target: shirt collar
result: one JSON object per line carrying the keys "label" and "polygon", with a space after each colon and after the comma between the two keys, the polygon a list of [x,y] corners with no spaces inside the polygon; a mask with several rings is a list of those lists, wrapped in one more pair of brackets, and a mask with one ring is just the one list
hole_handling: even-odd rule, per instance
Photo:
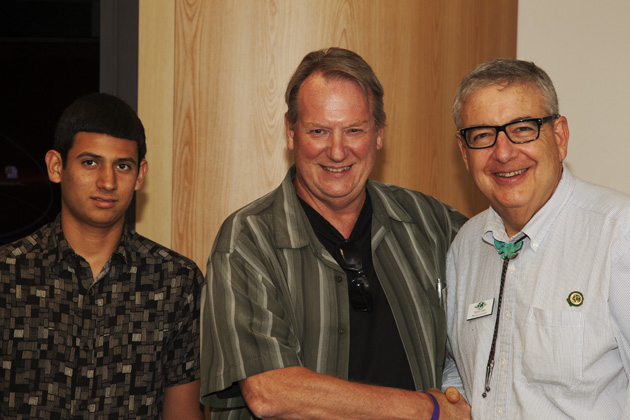
{"label": "shirt collar", "polygon": [[275,241],[279,248],[301,248],[311,243],[315,235],[311,228],[307,217],[298,200],[293,181],[296,175],[296,169],[294,164],[289,170],[282,183],[279,189],[273,192],[275,196],[273,200],[273,218]]}
{"label": "shirt collar", "polygon": [[69,261],[76,255],[74,251],[70,246],[63,232],[61,224],[61,214],[60,212],[52,223],[50,233],[48,244],[49,249],[56,254],[55,261],[55,265],[59,265],[63,261],[67,259]]}
{"label": "shirt collar", "polygon": [[[61,223],[61,213],[59,213],[51,226],[51,233],[48,248],[56,254],[55,262],[55,266],[61,264],[64,260],[70,263],[75,262],[77,258],[83,258],[75,252],[69,244],[64,234]],[[131,245],[136,235],[135,231],[125,223],[122,236],[119,244],[108,260],[112,263],[119,262],[126,265],[132,253]]]}
{"label": "shirt collar", "polygon": [[[289,170],[279,189],[274,194],[279,194],[274,201],[274,227],[276,244],[282,248],[298,248],[303,247],[314,241],[318,241],[300,204],[293,183],[296,173],[295,164]],[[384,197],[386,193],[382,188],[378,188],[374,182],[368,180],[366,187],[370,195],[373,209],[373,230],[376,222],[378,228],[383,228],[387,231],[391,230],[392,220],[403,222],[412,222],[411,216],[394,200],[388,200]],[[279,215],[285,215],[285,220]]]}
{"label": "shirt collar", "polygon": [[519,233],[510,238],[507,235],[503,221],[496,211],[492,208],[489,209],[486,215],[483,238],[487,243],[494,244],[494,239],[504,242],[510,242],[524,234],[528,237],[532,248],[535,252],[538,247],[544,240],[551,227],[573,193],[575,186],[575,178],[566,166],[563,163],[563,170],[561,178],[557,187],[549,200],[545,204],[530,220]]}

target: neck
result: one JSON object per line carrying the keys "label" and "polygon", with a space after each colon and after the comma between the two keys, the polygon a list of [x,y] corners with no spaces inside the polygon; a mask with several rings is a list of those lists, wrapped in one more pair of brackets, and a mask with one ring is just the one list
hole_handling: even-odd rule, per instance
{"label": "neck", "polygon": [[340,214],[335,212],[328,214],[323,213],[318,209],[316,210],[333,226],[337,229],[346,240],[349,238],[356,223],[359,215],[360,211],[356,213]]}
{"label": "neck", "polygon": [[345,239],[349,238],[360,214],[363,203],[363,201],[358,209],[343,208],[338,210],[334,210],[327,206],[314,204],[307,202],[312,207],[334,227]]}
{"label": "neck", "polygon": [[312,197],[296,186],[296,191],[299,197],[307,203],[332,225],[346,240],[349,237],[357,221],[363,207],[366,197],[365,191],[356,199],[346,204],[335,202],[337,201],[326,202],[319,200],[313,200]]}
{"label": "neck", "polygon": [[123,219],[114,226],[107,228],[102,228],[77,224],[70,218],[64,218],[62,212],[62,228],[66,239],[74,251],[88,262],[91,268],[93,277],[96,278],[111,255],[118,246],[121,238],[124,223]]}
{"label": "neck", "polygon": [[511,208],[502,207],[493,205],[493,207],[500,216],[504,224],[508,236],[511,237],[520,232],[525,226],[548,202],[552,198],[556,191],[562,176],[562,172],[561,170],[555,182],[550,189],[544,200],[532,203],[528,205]]}
{"label": "neck", "polygon": [[504,208],[497,212],[502,220],[508,237],[512,237],[521,231],[540,209],[533,209],[518,207],[520,208]]}
{"label": "neck", "polygon": [[518,221],[506,216],[501,215],[508,238],[511,238],[522,230],[526,223],[529,219],[524,222]]}

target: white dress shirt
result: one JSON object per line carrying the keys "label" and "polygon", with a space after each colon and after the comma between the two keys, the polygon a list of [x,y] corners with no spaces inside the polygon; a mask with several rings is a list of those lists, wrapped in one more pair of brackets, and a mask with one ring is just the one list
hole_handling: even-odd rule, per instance
{"label": "white dress shirt", "polygon": [[[447,302],[449,343],[472,410],[473,419],[630,419],[630,395],[628,388],[630,373],[630,196],[579,180],[564,166],[562,179],[550,200],[536,213],[519,234],[508,239],[502,220],[492,208],[469,221],[461,230],[452,245],[447,258]],[[493,372],[487,397],[483,398],[486,369],[495,326],[503,261],[493,245],[493,238],[507,243],[523,234],[527,235],[518,256],[509,262],[503,296]],[[468,320],[470,306],[494,298],[491,314]],[[567,299],[576,291],[584,297],[581,306],[570,305]]]}

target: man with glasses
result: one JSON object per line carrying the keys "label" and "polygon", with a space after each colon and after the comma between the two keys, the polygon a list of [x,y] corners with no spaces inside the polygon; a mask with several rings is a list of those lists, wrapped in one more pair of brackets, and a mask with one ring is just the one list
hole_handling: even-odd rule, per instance
{"label": "man with glasses", "polygon": [[345,49],[333,48],[308,53],[295,72],[286,91],[287,112],[285,119],[288,148],[293,152],[295,163],[278,189],[231,215],[219,232],[208,264],[206,301],[204,306],[202,352],[202,402],[213,407],[212,419],[292,418],[309,419],[422,419],[469,418],[470,408],[455,389],[447,390],[448,399],[440,390],[445,360],[446,319],[441,296],[447,250],[465,217],[432,197],[390,185],[367,180],[382,145],[385,122],[382,86],[368,64],[356,54]]}
{"label": "man with glasses", "polygon": [[478,187],[490,202],[491,208],[472,219],[462,228],[449,251],[447,266],[448,295],[447,300],[449,340],[474,418],[545,419],[611,419],[630,418],[630,303],[630,197],[577,179],[563,163],[567,153],[569,134],[567,119],[560,115],[555,89],[547,74],[533,63],[518,60],[498,59],[480,65],[463,79],[455,98],[453,112],[460,149],[466,166]]}

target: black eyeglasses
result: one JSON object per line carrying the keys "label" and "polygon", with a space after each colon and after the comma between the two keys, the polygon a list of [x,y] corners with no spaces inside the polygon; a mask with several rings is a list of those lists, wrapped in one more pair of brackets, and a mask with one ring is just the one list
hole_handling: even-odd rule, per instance
{"label": "black eyeglasses", "polygon": [[472,149],[480,149],[489,148],[495,145],[499,133],[504,132],[509,140],[513,143],[520,144],[531,142],[539,138],[541,125],[549,121],[554,120],[561,116],[553,114],[542,118],[532,118],[524,119],[508,123],[501,126],[476,126],[464,128],[456,132],[464,139],[467,146]]}
{"label": "black eyeglasses", "polygon": [[350,282],[349,295],[351,304],[354,310],[362,312],[370,312],[372,309],[372,295],[370,283],[362,266],[362,262],[359,251],[354,243],[345,241],[337,245],[337,253],[340,264],[344,269],[354,272],[354,279]]}

